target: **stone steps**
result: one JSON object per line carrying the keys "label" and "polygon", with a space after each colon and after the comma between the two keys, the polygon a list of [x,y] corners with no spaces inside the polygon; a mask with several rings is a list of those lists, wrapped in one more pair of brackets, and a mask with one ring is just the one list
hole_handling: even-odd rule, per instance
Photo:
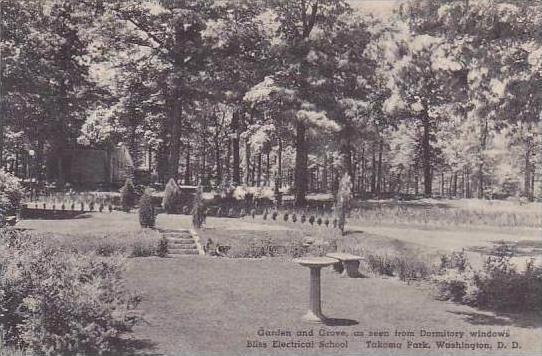
{"label": "stone steps", "polygon": [[198,243],[192,234],[187,230],[173,230],[169,229],[167,230],[161,230],[163,237],[167,240],[168,244],[168,255],[171,257],[176,257],[190,255],[199,255],[202,250]]}

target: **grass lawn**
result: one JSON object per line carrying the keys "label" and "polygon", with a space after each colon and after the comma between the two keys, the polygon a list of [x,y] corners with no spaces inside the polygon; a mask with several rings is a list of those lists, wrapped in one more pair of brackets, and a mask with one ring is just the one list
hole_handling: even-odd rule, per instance
{"label": "grass lawn", "polygon": [[[271,348],[272,337],[258,337],[257,332],[260,327],[270,330],[282,329],[292,331],[313,329],[317,335],[320,329],[348,332],[348,337],[314,337],[317,352],[357,352],[385,354],[386,349],[366,349],[368,330],[388,331],[393,335],[395,330],[411,330],[418,336],[420,330],[485,331],[510,330],[511,337],[506,341],[518,341],[522,346],[522,352],[541,353],[542,347],[539,341],[542,322],[525,316],[503,315],[498,316],[464,306],[436,300],[430,287],[422,284],[409,285],[392,278],[343,279],[326,268],[322,273],[323,310],[327,316],[338,319],[334,325],[321,326],[306,324],[300,320],[308,305],[308,270],[285,258],[241,259],[215,258],[203,256],[186,256],[177,258],[129,258],[126,274],[127,287],[144,295],[140,307],[145,319],[128,337],[145,353],[212,352],[243,353],[257,350],[265,354],[285,350]],[[439,254],[465,248],[471,249],[470,254],[478,256],[496,240],[512,241],[540,257],[539,229],[500,229],[489,227],[468,228],[464,227],[400,226],[365,224],[356,221],[356,225],[350,224],[344,240],[369,251],[402,255],[426,255],[436,260]],[[269,238],[278,243],[310,237],[322,240],[338,237],[334,229],[322,227],[311,227],[307,224],[264,220],[260,217],[239,219],[217,218],[210,217],[200,235],[203,241],[208,238],[224,244],[243,245],[252,240]],[[17,226],[58,234],[68,234],[76,232],[111,233],[136,233],[140,230],[137,213],[88,213],[80,218],[68,220],[28,220],[20,222]],[[157,227],[175,229],[190,228],[192,217],[162,214],[157,217]],[[321,340],[348,341],[348,349],[318,349]],[[412,341],[428,341],[433,348],[428,350],[403,350],[403,353],[430,354],[435,351],[434,339],[415,336]],[[267,349],[247,349],[247,341],[267,342]],[[406,343],[406,339],[391,337],[379,341]],[[354,331],[366,333],[363,337],[353,335]],[[489,342],[496,348],[496,340]],[[282,342],[291,339],[282,336]],[[289,348],[288,353],[299,351]],[[462,341],[488,341],[463,339]],[[463,354],[473,354],[469,349]]]}
{"label": "grass lawn", "polygon": [[[393,334],[395,330],[413,330],[418,336],[420,329],[439,331],[446,329],[467,332],[481,330],[509,330],[512,336],[510,340],[517,340],[523,347],[522,352],[541,353],[539,338],[542,327],[531,320],[499,317],[463,306],[435,300],[423,286],[407,285],[396,280],[379,278],[349,279],[340,278],[328,268],[322,271],[323,312],[329,317],[338,319],[335,325],[322,326],[304,323],[300,319],[308,307],[308,270],[291,262],[277,259],[229,259],[202,257],[172,258],[131,259],[127,279],[128,286],[141,292],[144,297],[141,307],[145,314],[146,322],[138,326],[131,337],[145,340],[150,346],[144,351],[170,354],[181,352],[224,352],[228,354],[255,351],[246,347],[248,340],[266,341],[269,347],[259,352],[267,353],[284,350],[269,348],[273,339],[288,340],[292,338],[260,337],[256,334],[260,327],[270,330],[278,329],[295,331],[313,328],[316,334],[321,329],[348,332],[348,337],[320,337],[304,338],[316,341],[316,351],[367,352],[365,341],[379,339],[353,336],[353,331],[364,331],[366,336],[369,330],[388,331]],[[348,349],[318,349],[318,343],[323,340],[348,341]],[[430,354],[436,351],[433,338],[416,337],[411,340],[430,342],[432,349],[415,353]],[[391,337],[383,341],[406,342],[405,338]],[[464,341],[478,341],[465,337]],[[290,354],[298,350],[289,349]],[[470,350],[464,354],[473,354]]]}

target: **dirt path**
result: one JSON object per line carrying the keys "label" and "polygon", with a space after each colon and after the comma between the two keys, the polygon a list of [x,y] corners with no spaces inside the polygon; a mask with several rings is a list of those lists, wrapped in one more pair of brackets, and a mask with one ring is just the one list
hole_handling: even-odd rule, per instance
{"label": "dirt path", "polygon": [[[308,295],[308,270],[291,262],[277,259],[226,259],[202,257],[188,257],[172,259],[148,258],[131,259],[127,274],[127,286],[142,293],[144,297],[141,307],[147,323],[137,326],[133,337],[155,345],[145,351],[170,354],[182,352],[222,351],[228,353],[259,351],[267,354],[278,351],[294,353],[306,350],[297,348],[272,348],[272,341],[315,341],[315,346],[309,351],[330,352],[360,352],[383,353],[397,351],[389,348],[367,349],[367,341],[402,343],[401,353],[432,354],[437,352],[436,342],[442,338],[421,336],[421,330],[469,332],[474,331],[510,331],[510,337],[499,339],[475,339],[465,336],[454,341],[488,343],[493,347],[492,354],[498,353],[497,341],[506,342],[517,341],[524,352],[541,353],[542,348],[539,342],[542,331],[541,327],[526,320],[517,320],[497,317],[466,307],[435,300],[428,291],[420,287],[410,286],[396,280],[376,278],[356,279],[344,279],[328,270],[322,271],[322,287],[323,309],[328,317],[343,319],[333,326],[306,324],[299,319],[306,312]],[[280,330],[293,332],[291,337],[263,337],[256,335],[260,326],[267,330]],[[339,344],[348,341],[347,348],[320,349],[319,342],[327,340]],[[407,349],[407,340],[421,343],[425,341],[430,349]],[[320,329],[336,332],[343,331],[349,336],[318,336]],[[317,334],[313,337],[296,337],[295,331],[311,329]],[[267,344],[267,348],[247,348],[247,341],[258,341]],[[414,332],[416,336],[408,338],[393,336],[396,330]],[[390,333],[391,337],[368,337],[370,330]],[[457,354],[472,355],[472,350],[463,350]],[[363,332],[365,336],[354,336],[354,332]],[[448,355],[455,349],[447,349]]]}

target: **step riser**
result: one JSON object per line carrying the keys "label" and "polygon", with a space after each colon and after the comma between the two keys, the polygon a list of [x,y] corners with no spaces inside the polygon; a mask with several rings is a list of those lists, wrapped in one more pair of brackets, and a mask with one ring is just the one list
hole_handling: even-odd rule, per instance
{"label": "step riser", "polygon": [[170,238],[192,238],[192,236],[188,234],[180,233],[166,233],[161,235],[165,236],[163,237]]}
{"label": "step riser", "polygon": [[177,253],[171,252],[170,251],[169,256],[181,256],[194,255],[198,255],[198,251],[196,250],[192,250],[182,253]]}
{"label": "step riser", "polygon": [[195,241],[191,240],[183,241],[176,241],[168,240],[168,243],[179,245],[186,245],[195,244]]}

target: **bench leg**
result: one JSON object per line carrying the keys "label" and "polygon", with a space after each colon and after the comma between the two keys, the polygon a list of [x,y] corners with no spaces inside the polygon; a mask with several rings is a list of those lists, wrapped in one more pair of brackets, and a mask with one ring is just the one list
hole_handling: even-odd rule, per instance
{"label": "bench leg", "polygon": [[343,261],[344,269],[344,270],[341,276],[344,277],[354,278],[358,278],[362,277],[361,273],[359,272],[359,268],[360,262],[358,261]]}
{"label": "bench leg", "polygon": [[334,264],[333,263],[332,267],[335,272],[339,273],[339,274],[343,272],[344,270],[343,264],[340,262],[338,262]]}

